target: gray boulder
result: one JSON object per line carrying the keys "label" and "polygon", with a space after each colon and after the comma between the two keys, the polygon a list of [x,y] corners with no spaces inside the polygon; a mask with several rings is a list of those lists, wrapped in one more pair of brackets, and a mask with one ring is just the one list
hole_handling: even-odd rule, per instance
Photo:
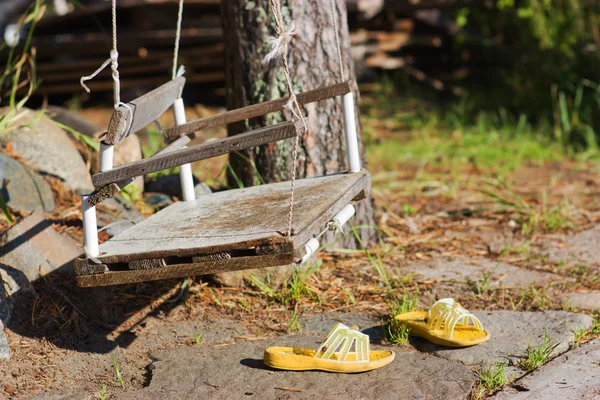
{"label": "gray boulder", "polygon": [[20,210],[31,211],[39,207],[46,211],[52,211],[55,206],[52,191],[49,184],[39,175],[19,162],[11,158],[4,154],[0,153],[0,193],[7,204],[12,207]]}
{"label": "gray boulder", "polygon": [[[65,186],[75,190],[89,190],[93,187],[89,171],[82,157],[66,132],[58,126],[48,117],[44,115],[39,116],[39,112],[26,109],[22,109],[23,116],[19,118],[14,129],[0,136],[0,144],[4,145],[10,142],[14,151],[25,163],[41,173],[46,174],[60,178]],[[0,115],[7,110],[0,109]]]}
{"label": "gray boulder", "polygon": [[0,236],[0,263],[10,266],[23,272],[28,279],[32,281],[44,275],[58,270],[67,272],[71,271],[72,261],[83,253],[81,247],[71,238],[60,234],[54,230],[51,223],[45,219],[42,211],[38,209],[33,213],[5,231]]}

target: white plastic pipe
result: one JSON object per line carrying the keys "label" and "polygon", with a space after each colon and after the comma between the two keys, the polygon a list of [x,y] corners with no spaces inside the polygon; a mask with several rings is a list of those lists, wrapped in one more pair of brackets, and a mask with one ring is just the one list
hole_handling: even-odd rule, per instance
{"label": "white plastic pipe", "polygon": [[83,221],[84,235],[84,243],[88,255],[92,257],[96,257],[99,255],[99,251],[97,227],[96,212],[95,207],[90,205],[89,202],[90,195],[81,195]]}
{"label": "white plastic pipe", "polygon": [[348,204],[339,212],[332,218],[333,223],[338,227],[341,229],[344,224],[345,224],[355,215],[356,211],[355,207],[351,204]]}
{"label": "white plastic pipe", "polygon": [[311,256],[317,252],[320,245],[319,241],[315,238],[311,238],[305,245],[305,254],[302,258],[299,263],[293,264],[296,266],[300,266],[304,264]]}
{"label": "white plastic pipe", "polygon": [[[180,167],[180,179],[182,190],[182,196],[184,201],[191,201],[195,200],[195,196],[193,178],[191,164],[186,164],[181,166]],[[182,98],[179,98],[174,101],[173,108],[174,116],[176,125],[181,125],[187,123],[184,104]]]}
{"label": "white plastic pipe", "polygon": [[361,171],[361,165],[358,142],[357,132],[356,128],[355,107],[353,93],[351,92],[343,96],[344,125],[344,129],[346,138],[348,162],[350,170],[353,173]]}
{"label": "white plastic pipe", "polygon": [[114,153],[114,145],[105,144],[104,142],[100,142],[100,172],[110,171],[113,167]]}

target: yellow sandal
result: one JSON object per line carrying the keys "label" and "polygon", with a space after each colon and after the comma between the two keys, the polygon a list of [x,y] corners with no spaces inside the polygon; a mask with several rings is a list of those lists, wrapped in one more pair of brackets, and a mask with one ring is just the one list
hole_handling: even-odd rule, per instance
{"label": "yellow sandal", "polygon": [[329,334],[326,340],[317,350],[287,347],[271,347],[265,350],[264,357],[264,362],[267,366],[278,369],[291,370],[318,370],[342,373],[351,373],[364,372],[382,367],[392,362],[395,356],[394,352],[387,350],[370,350],[369,336],[348,327],[339,322]]}
{"label": "yellow sandal", "polygon": [[411,312],[398,315],[395,318],[410,329],[410,335],[423,337],[435,344],[452,347],[466,347],[476,345],[485,342],[490,339],[490,333],[483,329],[481,321],[457,302],[450,298],[438,300],[427,312]]}

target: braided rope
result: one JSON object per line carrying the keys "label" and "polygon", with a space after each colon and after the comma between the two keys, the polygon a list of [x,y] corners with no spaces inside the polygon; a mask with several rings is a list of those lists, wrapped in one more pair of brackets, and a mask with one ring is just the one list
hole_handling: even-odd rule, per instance
{"label": "braided rope", "polygon": [[181,29],[182,22],[183,6],[183,0],[179,0],[178,17],[177,21],[176,34],[175,42],[174,47],[173,64],[172,69],[172,79],[174,79],[178,76],[177,67],[179,49],[180,45]]}
{"label": "braided rope", "polygon": [[[295,26],[293,22],[289,27],[284,26],[280,0],[271,0],[270,5],[275,21],[277,36],[269,39],[272,49],[263,60],[265,64],[277,57],[281,57],[283,62],[284,72],[289,95],[289,99],[285,107],[289,109],[295,118],[300,120],[304,126],[304,130],[302,133],[306,132],[308,128],[305,118],[294,91],[288,60],[288,50],[290,41],[295,34]],[[291,236],[292,232],[295,185],[297,170],[298,146],[299,148],[300,132],[295,138],[293,153],[293,160],[292,175],[290,193],[290,201],[287,236]]]}

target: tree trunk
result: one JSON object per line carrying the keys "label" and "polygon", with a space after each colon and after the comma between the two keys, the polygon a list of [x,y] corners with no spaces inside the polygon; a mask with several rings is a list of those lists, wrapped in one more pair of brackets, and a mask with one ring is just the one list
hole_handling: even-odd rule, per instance
{"label": "tree trunk", "polygon": [[[288,95],[281,60],[274,60],[267,64],[261,61],[270,50],[269,37],[276,36],[274,20],[268,0],[230,0],[221,2],[226,50],[227,104],[229,110],[274,99]],[[295,91],[300,92],[340,82],[340,74],[331,9],[329,0],[282,0],[282,14],[286,27],[294,21],[296,34],[291,42],[288,58]],[[331,174],[347,169],[346,145],[343,130],[343,112],[341,99],[337,98],[310,104],[304,107],[309,122],[309,129],[300,140],[297,165],[297,178]],[[241,182],[245,187],[256,184],[291,180],[294,140],[290,139],[263,146],[238,154],[230,154],[230,161],[233,172],[230,176],[230,184],[235,187]],[[338,24],[346,79],[354,77],[354,66],[351,56],[345,1],[336,0]],[[359,203],[353,223],[361,226],[360,232],[361,240],[366,244],[374,239],[372,200],[368,199]],[[291,119],[291,115],[286,111],[228,126],[228,134],[233,135],[258,127]],[[347,235],[344,245],[355,248],[357,244],[352,235]],[[361,130],[358,124],[361,153],[365,164]],[[356,98],[357,112],[358,119],[358,98]]]}

